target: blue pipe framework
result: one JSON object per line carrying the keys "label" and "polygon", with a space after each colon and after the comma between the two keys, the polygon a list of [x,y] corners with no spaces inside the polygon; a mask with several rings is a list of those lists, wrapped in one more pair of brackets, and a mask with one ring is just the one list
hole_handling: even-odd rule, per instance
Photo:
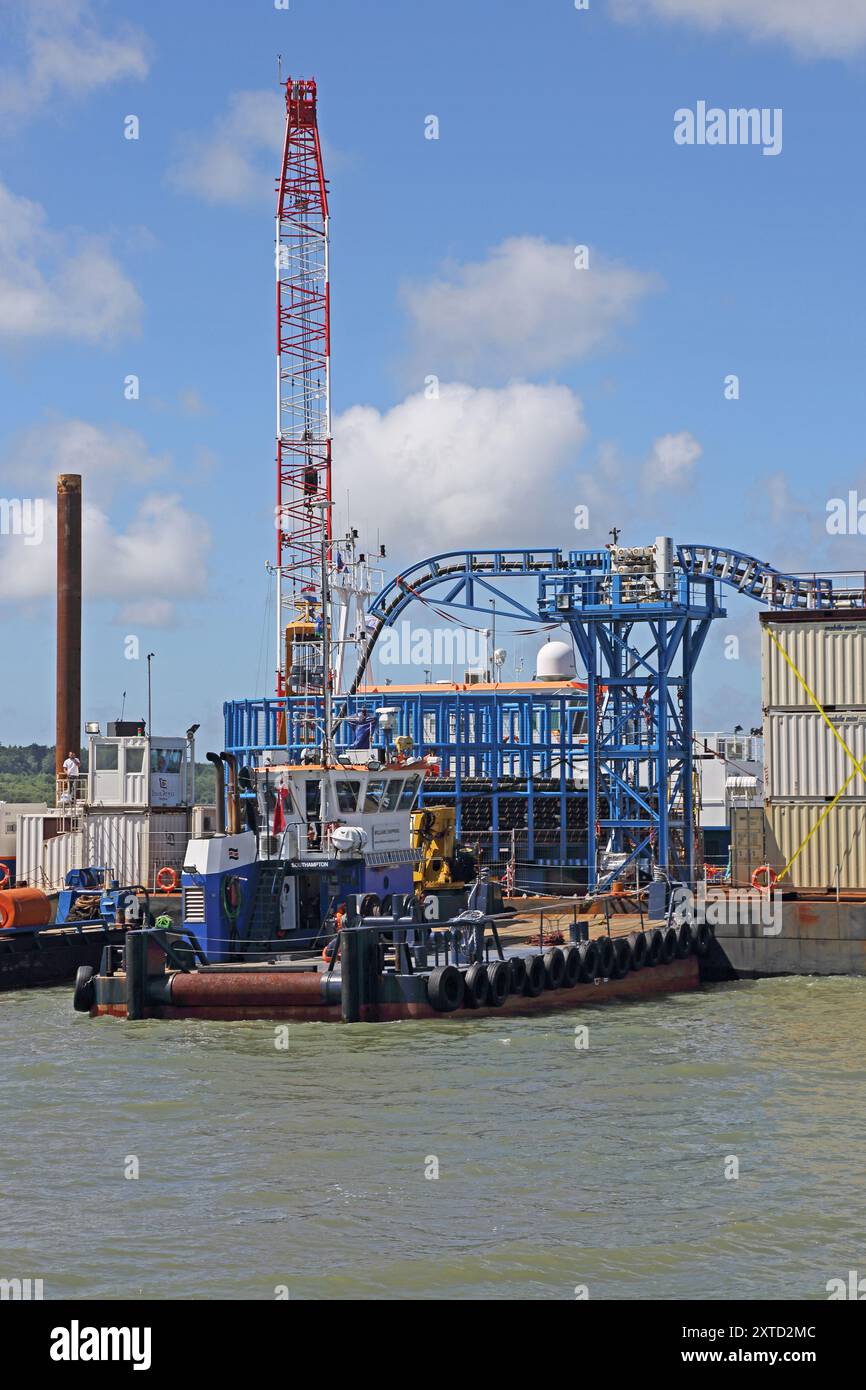
{"label": "blue pipe framework", "polygon": [[[464,781],[478,775],[491,783],[493,841],[499,838],[503,796],[527,798],[528,859],[538,857],[532,830],[540,797],[559,797],[559,863],[586,864],[589,887],[603,886],[632,860],[661,867],[689,880],[694,877],[693,806],[693,675],[712,622],[727,615],[718,598],[722,584],[772,608],[802,610],[866,607],[866,574],[844,579],[786,574],[742,552],[704,545],[676,546],[672,585],[652,600],[636,599],[625,575],[614,572],[610,551],[525,548],[446,552],[419,562],[386,585],[369,609],[372,626],[362,666],[384,627],[393,625],[411,603],[431,604],[426,594],[436,589],[435,604],[488,616],[490,600],[496,600],[498,617],[568,626],[586,672],[583,690],[575,683],[573,699],[540,683],[528,694],[444,687],[409,693],[390,686],[376,691],[376,703],[396,708],[399,732],[411,734],[416,748],[435,753],[445,777],[453,776],[458,816]],[[321,702],[304,696],[281,700],[233,701],[225,705],[226,747],[248,764],[269,749],[299,760],[321,726]],[[586,854],[570,853],[566,807],[575,797],[587,801]],[[534,609],[501,587],[505,581],[531,579],[538,584]],[[350,713],[372,703],[371,690],[336,698]],[[540,768],[548,769],[558,786],[539,792]],[[287,742],[277,740],[279,714],[285,708],[288,717]],[[586,790],[574,785],[579,763],[584,765]],[[602,850],[611,853],[613,868],[599,868]],[[349,742],[348,730],[341,725],[336,746]]]}

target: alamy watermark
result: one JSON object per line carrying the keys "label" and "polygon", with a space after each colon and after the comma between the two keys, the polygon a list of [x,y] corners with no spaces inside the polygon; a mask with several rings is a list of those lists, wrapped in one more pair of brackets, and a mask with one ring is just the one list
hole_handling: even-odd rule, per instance
{"label": "alamy watermark", "polygon": [[40,498],[0,498],[0,536],[23,536],[25,545],[35,546],[41,544],[44,538],[44,500]]}
{"label": "alamy watermark", "polygon": [[734,108],[726,109],[708,106],[705,100],[698,100],[695,110],[680,107],[674,114],[674,142],[680,145],[761,145],[763,156],[775,156],[781,153],[783,141],[783,108]]}
{"label": "alamy watermark", "polygon": [[479,668],[487,664],[487,630],[461,627],[429,629],[415,628],[407,619],[386,629],[379,638],[376,650],[378,660],[382,665],[411,666],[426,668],[457,666],[470,670]]}
{"label": "alamy watermark", "polygon": [[743,925],[760,926],[762,936],[778,936],[782,928],[782,897],[780,893],[757,889],[708,887],[705,881],[699,880],[696,892],[683,885],[676,886],[671,893],[672,911],[675,919],[712,926],[730,926]]}

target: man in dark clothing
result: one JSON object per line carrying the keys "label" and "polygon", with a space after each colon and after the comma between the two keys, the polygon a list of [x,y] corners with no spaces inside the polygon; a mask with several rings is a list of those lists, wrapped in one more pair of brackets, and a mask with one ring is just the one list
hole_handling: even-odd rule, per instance
{"label": "man in dark clothing", "polygon": [[376,724],[376,716],[364,705],[361,710],[355,714],[346,717],[346,722],[354,727],[355,733],[352,745],[353,749],[369,749],[371,745],[371,737]]}

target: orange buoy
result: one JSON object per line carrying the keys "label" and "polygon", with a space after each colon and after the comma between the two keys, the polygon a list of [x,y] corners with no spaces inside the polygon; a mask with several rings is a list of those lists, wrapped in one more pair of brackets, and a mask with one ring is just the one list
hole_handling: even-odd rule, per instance
{"label": "orange buoy", "polygon": [[[756,868],[753,873],[751,879],[751,885],[754,890],[759,891],[765,888],[769,892],[775,885],[778,877],[774,869],[767,863]],[[766,874],[766,883],[762,882],[761,879]]]}
{"label": "orange buoy", "polygon": [[27,888],[0,890],[0,928],[17,927],[43,927],[50,924],[52,908],[49,898],[40,889]]}
{"label": "orange buoy", "polygon": [[177,874],[174,868],[170,866],[165,866],[159,870],[156,876],[156,887],[166,893],[171,893],[177,888],[178,878]]}
{"label": "orange buoy", "polygon": [[8,887],[11,882],[11,874],[8,866],[6,863],[0,862],[0,890],[8,888]]}

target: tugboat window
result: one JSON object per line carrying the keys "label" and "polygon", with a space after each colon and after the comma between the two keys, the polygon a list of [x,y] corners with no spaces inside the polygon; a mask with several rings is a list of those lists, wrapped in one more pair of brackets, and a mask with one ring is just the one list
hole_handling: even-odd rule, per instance
{"label": "tugboat window", "polygon": [[392,812],[396,810],[399,800],[403,784],[403,779],[399,778],[387,779],[385,790],[380,809],[387,812]]}
{"label": "tugboat window", "polygon": [[378,811],[381,803],[385,785],[384,779],[379,779],[375,780],[370,780],[367,787],[364,809],[365,813],[374,813]]}
{"label": "tugboat window", "polygon": [[411,809],[415,799],[419,779],[416,777],[411,777],[406,780],[397,810],[404,811]]}
{"label": "tugboat window", "polygon": [[97,772],[117,771],[119,767],[119,744],[97,744],[95,748],[95,768]]}
{"label": "tugboat window", "polygon": [[127,774],[139,774],[143,771],[144,765],[144,748],[140,747],[134,748],[129,746],[126,750],[125,765]]}
{"label": "tugboat window", "polygon": [[338,808],[340,813],[354,813],[357,809],[357,802],[360,785],[359,781],[337,780],[335,786]]}

